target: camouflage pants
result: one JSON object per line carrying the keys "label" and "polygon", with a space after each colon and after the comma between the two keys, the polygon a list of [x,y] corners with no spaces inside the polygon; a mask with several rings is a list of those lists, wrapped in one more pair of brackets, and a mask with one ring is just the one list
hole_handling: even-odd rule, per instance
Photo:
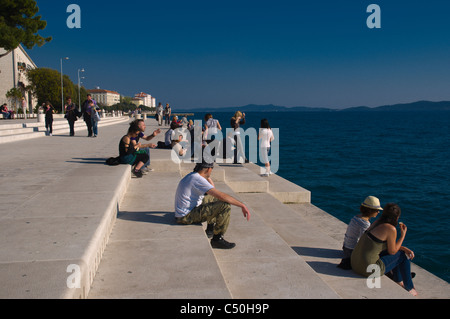
{"label": "camouflage pants", "polygon": [[214,235],[224,235],[226,232],[230,221],[230,217],[231,205],[225,202],[219,200],[213,196],[207,195],[204,199],[201,205],[195,208],[188,214],[179,220],[178,221],[179,224],[190,225],[190,224],[207,222],[209,224],[214,224]]}

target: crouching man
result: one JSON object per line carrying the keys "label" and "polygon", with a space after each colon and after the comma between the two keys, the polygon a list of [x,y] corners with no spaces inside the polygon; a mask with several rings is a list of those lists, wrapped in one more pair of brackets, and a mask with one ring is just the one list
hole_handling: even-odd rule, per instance
{"label": "crouching man", "polygon": [[231,205],[240,207],[245,218],[250,221],[250,213],[246,205],[229,195],[217,190],[210,176],[214,167],[214,163],[208,163],[204,162],[196,165],[194,171],[182,179],[179,183],[175,197],[175,217],[178,224],[186,225],[207,222],[209,230],[213,229],[213,236],[211,240],[211,247],[219,249],[231,249],[235,247],[234,243],[227,242],[223,237],[227,230],[230,220]]}

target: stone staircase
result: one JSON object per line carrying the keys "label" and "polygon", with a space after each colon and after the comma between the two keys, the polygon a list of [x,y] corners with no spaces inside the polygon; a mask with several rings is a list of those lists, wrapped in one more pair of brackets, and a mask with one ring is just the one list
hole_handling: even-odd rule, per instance
{"label": "stone staircase", "polygon": [[[0,124],[0,144],[19,141],[46,136],[45,122],[39,122],[35,119],[33,120],[22,120],[2,121]],[[53,135],[68,134],[70,130],[67,120],[55,118],[53,124]],[[105,117],[98,124],[98,128],[102,127],[128,121],[129,117]],[[84,135],[84,131],[87,133],[86,123],[80,119],[75,124],[75,132],[79,132]]]}
{"label": "stone staircase", "polygon": [[[99,137],[95,139],[84,138],[87,129],[82,121],[77,122],[78,138],[68,138],[67,121],[63,121],[52,138],[36,138],[44,124],[29,120],[17,126],[16,120],[2,122],[0,140],[22,135],[27,136],[15,143],[3,142],[0,159],[4,164],[0,169],[3,197],[0,213],[0,298],[104,299],[117,298],[259,299],[298,298],[356,299],[363,298],[413,298],[407,292],[383,276],[381,289],[367,289],[366,279],[336,268],[346,227],[344,223],[311,204],[310,192],[275,175],[265,178],[259,177],[259,168],[253,164],[235,165],[217,164],[212,175],[217,188],[247,203],[253,216],[248,223],[239,209],[233,206],[231,222],[225,238],[238,244],[232,251],[212,250],[202,226],[178,226],[173,221],[174,192],[182,177],[192,171],[194,163],[177,164],[170,160],[170,150],[151,150],[153,172],[141,179],[130,178],[130,168],[126,165],[111,167],[104,165],[105,158],[117,155],[118,140],[128,129],[129,118],[103,119]],[[414,281],[421,298],[450,298],[449,284],[413,264],[413,270],[417,275]],[[148,121],[148,134],[158,127],[154,121]],[[79,275],[79,286],[72,287],[70,281]],[[16,131],[32,127],[33,131]],[[163,140],[163,133],[155,140]],[[71,266],[79,266],[78,273]]]}
{"label": "stone staircase", "polygon": [[[204,231],[205,226],[180,226],[175,224],[173,218],[174,193],[181,177],[192,171],[193,164],[171,164],[169,169],[166,159],[169,152],[164,151],[151,161],[155,171],[141,179],[132,179],[119,209],[120,212],[88,297],[94,299],[126,298],[225,299],[406,299],[414,298],[402,288],[386,277],[381,277],[381,289],[369,289],[365,278],[336,267],[340,260],[340,254],[346,225],[310,203],[310,192],[275,175],[265,178],[258,175],[259,167],[253,164],[235,165],[222,164],[216,165],[212,176],[217,188],[239,199],[247,204],[252,214],[250,222],[243,218],[241,210],[233,206],[231,222],[225,238],[237,244],[233,250],[215,250],[211,248]],[[419,272],[423,279],[415,285],[422,298],[450,298],[449,284],[414,265],[414,271]],[[431,277],[434,283],[428,286]]]}

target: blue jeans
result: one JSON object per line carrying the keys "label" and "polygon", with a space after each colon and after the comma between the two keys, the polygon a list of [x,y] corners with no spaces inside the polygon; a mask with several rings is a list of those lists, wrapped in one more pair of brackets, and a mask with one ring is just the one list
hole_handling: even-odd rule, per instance
{"label": "blue jeans", "polygon": [[394,280],[396,282],[403,282],[405,289],[409,291],[414,288],[411,276],[411,268],[410,261],[407,257],[404,251],[399,250],[395,255],[389,255],[386,251],[381,253],[380,256],[385,266],[385,274],[393,270]]}
{"label": "blue jeans", "polygon": [[143,165],[146,167],[150,166],[150,150],[149,148],[145,148],[141,150],[146,152],[144,153],[147,154],[149,158],[149,160]]}
{"label": "blue jeans", "polygon": [[98,134],[98,121],[93,119],[94,118],[91,118],[92,128],[94,135],[97,136]]}

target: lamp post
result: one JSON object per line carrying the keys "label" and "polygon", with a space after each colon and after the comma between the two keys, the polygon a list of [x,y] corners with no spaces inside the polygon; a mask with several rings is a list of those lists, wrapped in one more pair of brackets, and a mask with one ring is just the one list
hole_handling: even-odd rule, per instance
{"label": "lamp post", "polygon": [[61,95],[62,99],[61,103],[62,107],[62,113],[60,114],[64,114],[64,101],[63,84],[63,69],[62,64],[63,66],[63,60],[69,60],[69,57],[64,57],[66,58],[61,58]]}
{"label": "lamp post", "polygon": [[80,88],[81,84],[80,79],[80,72],[85,72],[84,68],[82,69],[78,69],[78,95],[79,103],[78,108],[80,112],[81,110],[81,105]]}

